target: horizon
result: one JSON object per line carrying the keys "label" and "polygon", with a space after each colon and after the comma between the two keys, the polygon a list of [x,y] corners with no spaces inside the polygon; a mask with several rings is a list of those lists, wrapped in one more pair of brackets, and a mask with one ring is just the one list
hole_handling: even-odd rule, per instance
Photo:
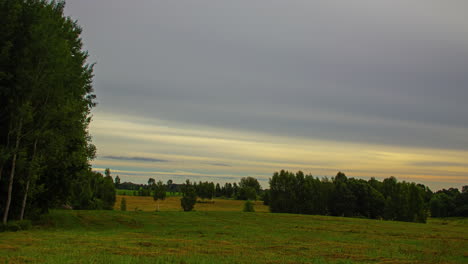
{"label": "horizon", "polygon": [[308,2],[298,1],[177,1],[157,1],[143,0],[136,3],[120,0],[70,0],[66,2],[65,14],[77,20],[83,29],[82,37],[85,49],[89,52],[89,63],[96,63],[94,85],[98,105],[92,112],[93,119],[89,130],[97,149],[97,157],[92,163],[94,170],[101,171],[108,167],[125,182],[145,183],[149,177],[180,182],[190,179],[218,182],[238,182],[243,177],[251,176],[257,178],[264,188],[273,173],[282,169],[295,172],[300,170],[315,177],[334,177],[339,170],[349,177],[382,180],[394,175],[398,180],[425,184],[434,191],[452,187],[460,189],[468,183],[468,106],[465,101],[468,96],[468,18],[464,13],[468,3],[415,0],[412,5],[403,0],[374,2],[359,0],[348,3],[326,0]]}

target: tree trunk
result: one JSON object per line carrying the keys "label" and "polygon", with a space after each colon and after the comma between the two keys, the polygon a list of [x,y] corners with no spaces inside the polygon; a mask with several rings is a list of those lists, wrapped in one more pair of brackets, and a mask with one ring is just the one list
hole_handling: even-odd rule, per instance
{"label": "tree trunk", "polygon": [[5,207],[3,219],[3,224],[7,223],[10,206],[11,202],[11,198],[14,178],[16,165],[16,161],[18,153],[21,135],[22,127],[22,118],[20,118],[17,132],[16,139],[15,147],[12,159],[12,165],[10,175],[7,200]]}
{"label": "tree trunk", "polygon": [[24,219],[24,214],[27,200],[29,188],[32,176],[34,163],[36,154],[37,144],[37,139],[35,139],[33,148],[33,152],[31,158],[31,162],[28,175],[27,177],[28,177],[26,185],[26,189],[24,195],[22,205],[20,217],[20,221]]}
{"label": "tree trunk", "polygon": [[[6,141],[7,139],[5,149],[8,150],[10,141],[11,125],[11,120],[10,120],[8,128],[8,131]],[[1,181],[4,165],[5,165],[8,159],[4,159],[6,160],[2,160],[0,168],[0,181]]]}
{"label": "tree trunk", "polygon": [[160,211],[159,208],[159,200],[157,200],[157,211],[159,212]]}
{"label": "tree trunk", "polygon": [[26,205],[27,199],[30,183],[30,179],[28,179],[26,184],[26,188],[22,204],[21,214],[20,216],[20,220],[23,220],[24,218],[24,213]]}

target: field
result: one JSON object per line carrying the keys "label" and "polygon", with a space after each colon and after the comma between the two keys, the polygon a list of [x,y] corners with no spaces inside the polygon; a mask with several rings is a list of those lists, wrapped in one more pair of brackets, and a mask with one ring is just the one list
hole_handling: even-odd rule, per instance
{"label": "field", "polygon": [[[257,213],[240,213],[243,203],[239,201],[217,200],[212,204],[196,204],[195,212],[181,212],[177,197],[171,197],[160,204],[161,212],[155,212],[155,202],[149,197],[127,197],[129,211],[79,211],[57,210],[42,219],[40,225],[29,231],[0,233],[0,263],[468,263],[468,219],[430,219],[428,224],[422,224],[335,217],[266,213],[267,208],[256,204]],[[131,207],[138,207],[137,212]]]}
{"label": "field", "polygon": [[[211,201],[208,200],[204,202],[198,203],[194,206],[197,211],[226,211],[239,212],[243,210],[244,202],[245,201],[222,199],[214,199]],[[114,208],[116,210],[120,210],[121,199],[125,197],[127,205],[127,211],[136,211],[140,210],[145,211],[155,211],[157,207],[157,203],[153,199],[152,197],[140,196],[122,196],[118,195]],[[159,202],[159,207],[160,211],[181,211],[180,196],[171,196],[173,197],[168,197],[164,200]],[[256,212],[269,212],[268,207],[264,205],[260,200],[255,203],[255,208]]]}

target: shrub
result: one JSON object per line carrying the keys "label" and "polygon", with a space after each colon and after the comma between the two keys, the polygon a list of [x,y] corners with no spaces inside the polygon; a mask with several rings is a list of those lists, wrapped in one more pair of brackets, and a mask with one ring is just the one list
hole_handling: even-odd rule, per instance
{"label": "shrub", "polygon": [[27,230],[31,228],[32,226],[31,221],[29,220],[23,220],[21,221],[13,221],[9,222],[5,225],[6,224],[0,224],[0,232],[10,231],[17,232],[15,231]]}
{"label": "shrub", "polygon": [[122,198],[120,206],[120,210],[122,211],[126,211],[127,208],[126,203],[126,199],[124,198]]}
{"label": "shrub", "polygon": [[243,211],[246,212],[255,212],[254,207],[254,203],[252,201],[248,200],[247,200],[244,205],[244,207]]}
{"label": "shrub", "polygon": [[195,188],[190,182],[188,179],[182,189],[183,196],[181,199],[181,205],[184,211],[192,211],[194,206],[195,205],[197,196]]}
{"label": "shrub", "polygon": [[196,202],[196,196],[194,195],[184,195],[181,199],[181,205],[184,211],[192,211]]}

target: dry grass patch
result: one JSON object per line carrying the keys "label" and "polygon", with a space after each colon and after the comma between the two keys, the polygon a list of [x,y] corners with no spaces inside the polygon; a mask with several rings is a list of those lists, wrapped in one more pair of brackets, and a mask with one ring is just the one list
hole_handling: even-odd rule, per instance
{"label": "dry grass patch", "polygon": [[[194,210],[199,211],[213,211],[236,212],[242,212],[245,201],[224,199],[212,199],[214,200],[195,204]],[[127,205],[127,211],[133,211],[137,210],[148,211],[155,211],[157,207],[157,202],[154,201],[152,197],[144,196],[129,196],[117,195],[117,199],[113,209],[120,210],[121,199],[125,197]],[[182,211],[180,200],[181,197],[174,196],[172,197],[168,197],[164,200],[159,202],[159,207],[160,211]],[[255,206],[254,207],[256,212],[269,212],[268,206],[263,205],[263,202],[259,201],[255,201]]]}

